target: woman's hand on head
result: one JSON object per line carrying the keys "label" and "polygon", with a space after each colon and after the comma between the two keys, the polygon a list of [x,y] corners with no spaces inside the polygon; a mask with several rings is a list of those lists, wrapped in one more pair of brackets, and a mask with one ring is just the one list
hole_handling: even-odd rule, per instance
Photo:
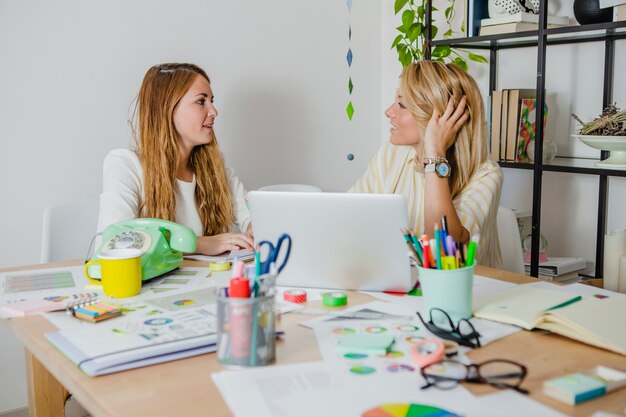
{"label": "woman's hand on head", "polygon": [[235,250],[248,249],[253,249],[253,239],[246,233],[226,233],[212,236],[202,236],[197,238],[197,245],[196,252],[205,255],[217,255]]}
{"label": "woman's hand on head", "polygon": [[467,100],[464,95],[455,109],[452,98],[449,100],[448,105],[443,115],[440,116],[438,111],[434,110],[425,132],[424,137],[424,157],[445,156],[448,149],[453,145],[456,140],[457,133],[468,119],[469,115],[466,106]]}

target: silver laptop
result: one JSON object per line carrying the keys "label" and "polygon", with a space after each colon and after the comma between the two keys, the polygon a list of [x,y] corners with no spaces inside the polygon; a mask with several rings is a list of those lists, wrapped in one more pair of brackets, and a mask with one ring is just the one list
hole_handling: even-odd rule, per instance
{"label": "silver laptop", "polygon": [[277,280],[277,285],[336,289],[409,292],[413,283],[407,247],[400,230],[408,225],[405,198],[400,195],[375,194],[321,193],[253,191],[248,193],[248,201],[256,243],[266,239],[275,243],[281,234],[288,233],[292,238],[292,246],[289,260]]}

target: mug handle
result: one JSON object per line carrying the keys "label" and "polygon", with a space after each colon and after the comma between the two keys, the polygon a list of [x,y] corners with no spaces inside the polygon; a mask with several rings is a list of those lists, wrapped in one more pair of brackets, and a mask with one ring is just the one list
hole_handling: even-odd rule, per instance
{"label": "mug handle", "polygon": [[93,264],[97,264],[101,266],[101,261],[99,260],[91,260],[87,262],[86,261],[84,268],[84,273],[88,280],[92,283],[96,285],[102,285],[102,282],[94,279],[89,276],[88,270],[89,266]]}

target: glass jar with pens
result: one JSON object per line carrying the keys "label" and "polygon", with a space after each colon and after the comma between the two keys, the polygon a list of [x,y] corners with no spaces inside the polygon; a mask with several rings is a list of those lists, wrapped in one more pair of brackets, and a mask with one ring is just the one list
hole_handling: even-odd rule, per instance
{"label": "glass jar with pens", "polygon": [[[274,286],[261,290],[257,296],[249,292],[249,279],[241,278],[238,283],[230,285],[228,291],[223,288],[218,297],[218,348],[217,352],[218,360],[224,367],[243,367],[264,366],[275,362],[275,325],[274,302],[275,290]],[[269,274],[259,278],[263,281],[275,279],[275,274],[272,278]],[[247,298],[245,292],[241,290],[244,286],[248,287]]]}
{"label": "glass jar with pens", "polygon": [[[275,363],[275,341],[276,337],[274,304],[275,294],[275,282],[279,272],[283,269],[289,257],[291,248],[291,237],[284,233],[278,240],[276,245],[268,241],[263,241],[256,247],[254,269],[249,274],[245,274],[243,263],[238,262],[233,265],[233,277],[230,281],[228,288],[222,288],[218,296],[218,337],[217,352],[218,360],[223,366],[231,368],[262,366]],[[267,248],[265,260],[261,260],[263,247]]]}

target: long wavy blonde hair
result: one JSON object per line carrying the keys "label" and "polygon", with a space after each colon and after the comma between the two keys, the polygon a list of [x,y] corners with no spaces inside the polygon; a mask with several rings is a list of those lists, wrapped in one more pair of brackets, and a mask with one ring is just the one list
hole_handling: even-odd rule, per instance
{"label": "long wavy blonde hair", "polygon": [[[451,165],[450,190],[453,198],[459,194],[482,163],[488,159],[488,151],[486,122],[483,101],[480,91],[474,79],[458,65],[452,63],[446,64],[439,62],[423,60],[411,64],[405,68],[401,76],[399,92],[403,99],[403,103],[412,113],[420,127],[425,130],[434,110],[438,110],[440,115],[444,113],[451,97],[456,108],[464,94],[467,98],[467,104],[466,108],[469,114],[469,118],[459,131],[455,143],[446,151],[446,158]],[[421,164],[424,157],[423,152],[423,143],[420,142],[416,163]]]}
{"label": "long wavy blonde hair", "polygon": [[[174,127],[173,117],[176,106],[199,75],[211,82],[204,70],[193,64],[179,63],[168,63],[155,66],[149,69],[144,77],[135,107],[134,115],[138,115],[137,119],[138,129],[133,129],[137,147],[137,152],[143,169],[144,191],[144,201],[140,211],[144,210],[147,217],[159,218],[175,221],[176,204],[175,193],[179,159],[179,150],[180,136]],[[219,150],[216,139],[214,135],[212,141],[208,144],[196,146],[190,155],[189,166],[196,175],[195,201],[203,227],[204,235],[212,235],[227,232],[234,219],[233,204],[223,158]]]}

